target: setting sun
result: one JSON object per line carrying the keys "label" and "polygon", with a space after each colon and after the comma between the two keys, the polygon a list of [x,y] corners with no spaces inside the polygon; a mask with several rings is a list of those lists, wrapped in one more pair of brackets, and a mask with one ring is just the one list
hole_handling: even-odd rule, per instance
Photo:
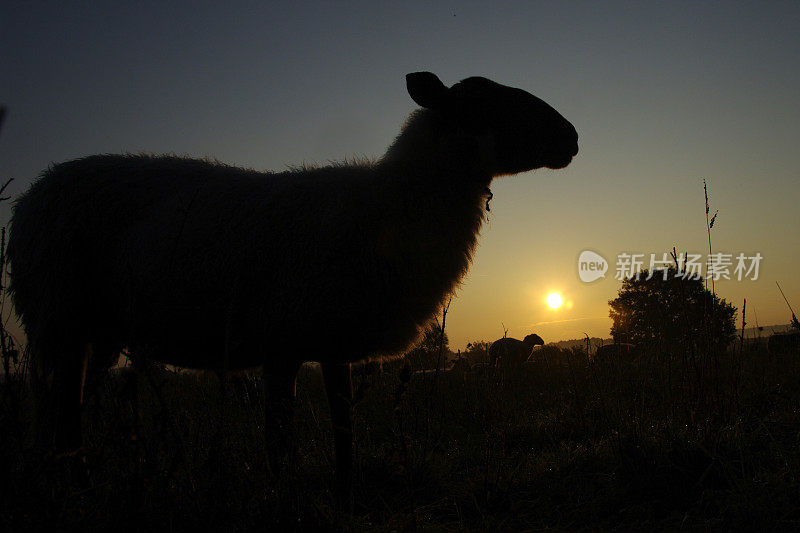
{"label": "setting sun", "polygon": [[546,299],[548,306],[554,309],[560,308],[564,300],[560,294],[554,292],[549,294]]}

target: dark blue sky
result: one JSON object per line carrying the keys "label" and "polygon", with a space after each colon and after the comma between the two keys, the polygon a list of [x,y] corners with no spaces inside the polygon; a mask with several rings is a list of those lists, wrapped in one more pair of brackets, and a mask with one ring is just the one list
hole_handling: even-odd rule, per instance
{"label": "dark blue sky", "polygon": [[[612,261],[618,252],[661,253],[674,247],[700,252],[706,248],[701,177],[709,180],[713,206],[721,211],[713,238],[719,251],[763,253],[762,278],[757,282],[724,282],[719,290],[739,307],[744,296],[762,323],[786,322],[786,313],[773,284],[779,279],[791,300],[800,303],[797,156],[800,116],[800,2],[749,2],[596,3],[478,2],[185,2],[4,2],[0,6],[0,101],[9,111],[0,139],[0,176],[15,177],[12,193],[17,195],[49,163],[100,152],[173,152],[277,171],[288,165],[381,154],[414,106],[405,91],[404,74],[414,70],[433,70],[447,85],[474,74],[526,89],[547,101],[576,125],[581,137],[579,158],[564,172],[541,171],[495,182],[492,211],[474,265],[448,320],[454,345],[502,336],[502,321],[513,337],[537,330],[547,339],[608,334],[607,303],[619,286],[612,277],[588,286],[577,280],[575,262],[582,249],[594,249]],[[549,290],[560,290],[572,306],[557,312],[546,310],[541,300]]]}

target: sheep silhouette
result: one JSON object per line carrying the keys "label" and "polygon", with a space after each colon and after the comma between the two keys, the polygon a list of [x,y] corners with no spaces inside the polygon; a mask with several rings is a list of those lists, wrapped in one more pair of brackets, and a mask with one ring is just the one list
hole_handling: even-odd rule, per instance
{"label": "sheep silhouette", "polygon": [[431,72],[407,74],[407,92],[421,108],[413,112],[387,152],[376,161],[292,169],[281,173],[258,172],[206,160],[150,155],[95,155],[51,166],[15,204],[8,250],[11,272],[10,292],[28,337],[31,361],[38,373],[52,378],[55,448],[67,451],[81,447],[80,414],[87,374],[107,370],[126,346],[132,356],[183,367],[221,371],[263,367],[267,406],[268,454],[280,463],[291,421],[296,376],[303,361],[320,361],[333,422],[338,486],[342,493],[349,492],[352,452],[350,363],[401,355],[416,339],[469,268],[493,178],[544,167],[558,170],[568,165],[578,150],[576,129],[548,104],[523,90],[504,86],[482,77],[470,77],[448,88]]}
{"label": "sheep silhouette", "polygon": [[768,342],[768,349],[771,354],[776,355],[787,355],[800,352],[800,332],[790,332],[786,333],[775,333],[770,336]]}
{"label": "sheep silhouette", "polygon": [[457,359],[447,371],[448,374],[462,379],[471,372],[472,366],[470,362],[465,356],[461,358]]}
{"label": "sheep silhouette", "polygon": [[534,347],[544,345],[543,339],[536,334],[529,334],[521,341],[517,339],[504,337],[492,343],[488,351],[489,360],[491,366],[502,369],[504,371],[515,371],[519,370],[524,362],[528,360]]}
{"label": "sheep silhouette", "polygon": [[612,362],[621,363],[629,363],[633,361],[641,355],[642,349],[639,345],[628,343],[614,343],[603,345],[598,347],[592,359],[592,361],[598,364],[607,364]]}

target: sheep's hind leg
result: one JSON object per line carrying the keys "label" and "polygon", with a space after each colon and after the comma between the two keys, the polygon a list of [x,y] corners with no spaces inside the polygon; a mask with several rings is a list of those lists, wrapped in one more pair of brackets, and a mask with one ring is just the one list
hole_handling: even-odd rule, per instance
{"label": "sheep's hind leg", "polygon": [[336,459],[336,482],[337,496],[341,504],[349,509],[352,505],[352,467],[353,439],[351,413],[352,395],[352,380],[350,364],[341,364],[323,363],[322,368],[326,391],[330,407],[333,428]]}
{"label": "sheep's hind leg", "polygon": [[265,425],[267,450],[269,466],[273,476],[278,475],[287,464],[293,464],[295,459],[297,444],[294,421],[294,404],[296,396],[296,378],[300,367],[300,363],[278,368],[269,368],[265,366],[263,376],[265,392],[265,408],[266,414]]}

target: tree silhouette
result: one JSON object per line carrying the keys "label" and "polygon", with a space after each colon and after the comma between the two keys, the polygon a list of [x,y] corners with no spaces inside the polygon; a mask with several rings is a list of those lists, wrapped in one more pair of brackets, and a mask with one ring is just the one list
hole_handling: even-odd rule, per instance
{"label": "tree silhouette", "polygon": [[488,363],[488,351],[491,343],[483,340],[469,342],[463,354],[472,364],[479,363]]}
{"label": "tree silhouette", "polygon": [[676,269],[669,268],[665,279],[663,271],[654,272],[651,278],[647,270],[641,272],[638,279],[632,277],[623,281],[617,297],[609,302],[612,321],[611,333],[615,341],[665,347],[671,345],[693,342],[701,346],[725,349],[734,337],[736,308],[713,294],[704,287],[702,278],[694,279],[680,276]]}

